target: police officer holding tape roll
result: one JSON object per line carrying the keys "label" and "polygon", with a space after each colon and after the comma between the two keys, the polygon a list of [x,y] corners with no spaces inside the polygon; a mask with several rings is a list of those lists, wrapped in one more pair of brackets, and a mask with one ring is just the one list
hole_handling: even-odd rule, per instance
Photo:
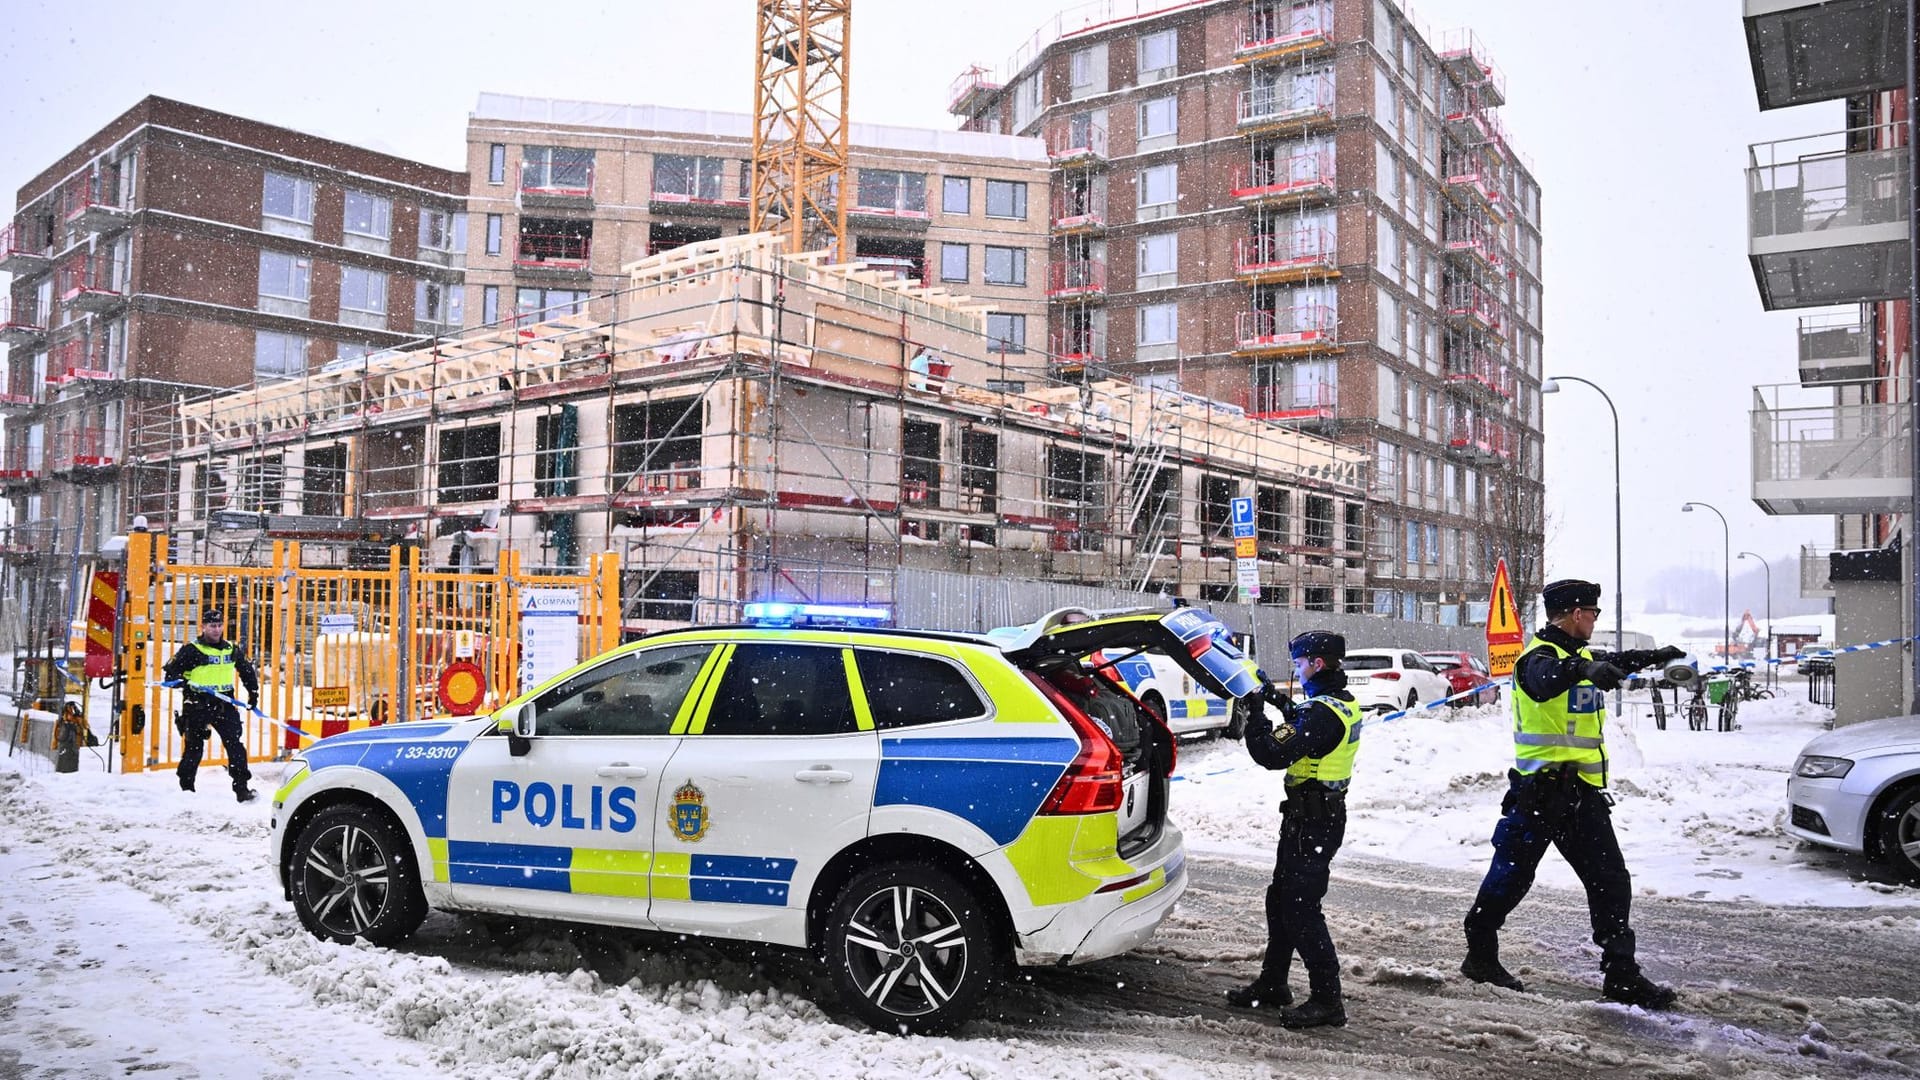
{"label": "police officer holding tape roll", "polygon": [[1610,1000],[1655,1009],[1671,1007],[1676,991],[1646,979],[1635,958],[1635,935],[1629,924],[1631,881],[1612,826],[1605,733],[1605,692],[1617,688],[1632,671],[1683,657],[1679,648],[1595,653],[1587,645],[1600,612],[1600,585],[1566,578],[1546,585],[1542,595],[1549,624],[1530,642],[1515,666],[1514,723],[1515,763],[1493,839],[1494,858],[1465,921],[1467,955],[1460,970],[1472,980],[1518,991],[1523,986],[1498,960],[1498,933],[1508,915],[1529,892],[1539,862],[1549,845],[1557,847],[1586,888],[1593,938],[1602,951],[1603,995]]}
{"label": "police officer holding tape roll", "polygon": [[183,645],[164,667],[166,679],[185,683],[183,704],[177,723],[186,742],[176,771],[181,789],[192,792],[210,728],[220,736],[228,761],[227,768],[237,801],[244,803],[256,797],[252,788],[241,719],[236,706],[211,695],[213,691],[234,698],[237,683],[246,685],[249,706],[258,701],[259,685],[255,668],[236,644],[224,639],[224,611],[210,606],[203,615],[201,636]]}
{"label": "police officer holding tape roll", "polygon": [[[1255,710],[1245,723],[1244,743],[1255,762],[1268,770],[1285,770],[1286,796],[1273,879],[1266,892],[1268,944],[1259,977],[1251,985],[1226,991],[1228,1003],[1240,1008],[1284,1008],[1279,1021],[1289,1029],[1346,1024],[1337,956],[1321,905],[1329,884],[1329,865],[1344,839],[1346,819],[1345,797],[1358,747],[1361,716],[1342,669],[1346,640],[1338,633],[1311,630],[1294,637],[1289,646],[1296,677],[1308,697],[1297,705],[1269,683],[1263,690],[1264,701],[1282,714],[1283,722],[1276,727],[1264,708]],[[1309,1000],[1294,1008],[1287,979],[1293,953],[1298,952],[1309,976]]]}

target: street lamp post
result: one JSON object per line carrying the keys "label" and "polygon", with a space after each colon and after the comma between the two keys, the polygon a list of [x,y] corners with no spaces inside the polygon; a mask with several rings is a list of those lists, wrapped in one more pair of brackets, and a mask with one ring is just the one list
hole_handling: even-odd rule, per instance
{"label": "street lamp post", "polygon": [[[1548,378],[1542,381],[1540,392],[1544,394],[1559,392],[1561,381],[1577,382],[1588,386],[1600,394],[1610,410],[1613,420],[1615,480],[1614,489],[1616,537],[1615,649],[1616,653],[1624,650],[1624,632],[1622,526],[1620,430],[1617,410],[1609,395],[1597,384],[1581,377],[1560,375]],[[1616,712],[1620,711],[1616,690]]]}
{"label": "street lamp post", "polygon": [[1732,658],[1730,648],[1730,528],[1723,513],[1709,503],[1691,501],[1682,505],[1682,512],[1691,512],[1696,506],[1713,511],[1723,524],[1723,659],[1730,663]]}
{"label": "street lamp post", "polygon": [[[1771,577],[1770,564],[1764,557],[1752,552],[1744,551],[1738,554],[1742,559],[1750,557],[1760,561],[1766,572],[1766,624],[1767,643],[1765,658],[1771,662],[1773,644],[1771,606]],[[1767,666],[1768,682],[1770,686],[1774,681],[1773,676],[1776,665],[1769,662]]]}

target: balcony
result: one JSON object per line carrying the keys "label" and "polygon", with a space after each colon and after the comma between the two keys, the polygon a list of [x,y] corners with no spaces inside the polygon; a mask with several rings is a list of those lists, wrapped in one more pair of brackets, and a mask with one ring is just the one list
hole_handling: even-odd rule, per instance
{"label": "balcony", "polygon": [[1764,110],[1841,98],[1860,93],[1903,85],[1905,73],[1901,44],[1905,37],[1904,6],[1889,0],[1745,0],[1743,17],[1760,109]]}
{"label": "balcony", "polygon": [[1285,5],[1256,5],[1243,26],[1240,44],[1236,48],[1233,58],[1236,63],[1248,64],[1283,58],[1297,58],[1317,53],[1332,47],[1333,12],[1331,0],[1307,0]]}
{"label": "balcony", "polygon": [[1807,599],[1833,599],[1836,595],[1830,579],[1830,548],[1802,545],[1799,554],[1800,597]]}
{"label": "balcony", "polygon": [[1108,159],[1108,132],[1104,126],[1083,118],[1068,118],[1051,123],[1046,130],[1045,140],[1050,162],[1056,167],[1099,164]]}
{"label": "balcony", "polygon": [[33,390],[30,378],[31,372],[26,372],[27,378],[16,378],[12,383],[0,384],[0,416],[11,416],[20,415],[35,409],[40,403],[40,395]]}
{"label": "balcony", "polygon": [[1490,351],[1476,347],[1462,347],[1449,351],[1443,379],[1447,388],[1469,399],[1488,402],[1510,400],[1514,392],[1514,380],[1510,369]]}
{"label": "balcony", "polygon": [[1104,334],[1096,329],[1083,328],[1056,331],[1050,339],[1049,356],[1050,366],[1054,374],[1078,374],[1089,368],[1098,368],[1104,365],[1106,357]]}
{"label": "balcony", "polygon": [[44,383],[50,394],[56,394],[67,389],[85,387],[118,381],[101,344],[84,339],[70,339],[55,344],[50,351]]}
{"label": "balcony", "polygon": [[72,179],[62,190],[60,198],[60,217],[68,225],[81,230],[99,233],[114,232],[131,222],[130,209],[119,205],[116,196],[108,189],[114,186],[106,174],[94,170]]}
{"label": "balcony", "polygon": [[1799,363],[1800,381],[1803,386],[1870,379],[1874,373],[1873,340],[1865,308],[1847,312],[1814,314],[1799,319]]}
{"label": "balcony", "polygon": [[96,426],[57,432],[52,435],[46,457],[46,468],[50,475],[63,476],[82,483],[104,479],[118,467],[108,445],[105,430]]}
{"label": "balcony", "polygon": [[1498,243],[1498,232],[1488,223],[1467,213],[1450,211],[1445,216],[1443,224],[1443,247],[1449,258],[1496,273],[1503,269]]}
{"label": "balcony", "polygon": [[117,309],[126,303],[124,287],[117,279],[113,263],[109,256],[80,252],[66,259],[59,265],[56,281],[56,292],[61,302],[74,309],[99,314]]}
{"label": "balcony", "polygon": [[519,234],[513,261],[516,272],[585,279],[590,276],[591,236],[572,233],[523,233]]}
{"label": "balcony", "polygon": [[1482,212],[1504,220],[1508,216],[1505,196],[1500,187],[1498,171],[1492,159],[1480,149],[1464,149],[1449,145],[1443,155],[1442,173],[1448,198],[1465,210]]}
{"label": "balcony", "polygon": [[1482,88],[1449,86],[1444,91],[1445,102],[1442,109],[1443,129],[1456,143],[1469,148],[1480,148],[1496,143],[1499,128],[1490,111],[1492,106]]}
{"label": "balcony", "polygon": [[32,302],[16,303],[11,296],[0,295],[0,344],[18,347],[30,347],[43,342],[46,336],[46,320],[36,309],[37,305]]}
{"label": "balcony", "polygon": [[13,274],[18,280],[45,272],[53,261],[44,248],[29,245],[19,224],[10,224],[0,229],[0,272]]}
{"label": "balcony", "polygon": [[1249,284],[1294,283],[1309,280],[1322,280],[1339,277],[1337,245],[1328,229],[1316,226],[1302,226],[1280,233],[1241,237],[1235,243],[1235,270],[1240,280]]}
{"label": "balcony", "polygon": [[1888,512],[1906,507],[1911,497],[1910,405],[1859,400],[1880,391],[1879,382],[1826,385],[1810,391],[1794,384],[1755,387],[1751,414],[1753,499],[1763,512],[1774,515],[1818,515]]}
{"label": "balcony", "polygon": [[1335,155],[1331,146],[1305,151],[1282,158],[1269,157],[1236,167],[1233,185],[1233,196],[1246,205],[1315,204],[1331,199],[1336,193]]}
{"label": "balcony", "polygon": [[1271,311],[1264,310],[1244,311],[1237,315],[1234,354],[1242,356],[1283,356],[1338,351],[1336,311],[1324,305],[1306,305]]}
{"label": "balcony", "polygon": [[1753,145],[1749,171],[1750,257],[1765,308],[1775,310],[1905,298],[1909,285],[1907,236],[1910,189],[1907,149],[1857,150],[1874,128]]}
{"label": "balcony", "polygon": [[1055,234],[1091,234],[1103,232],[1107,224],[1107,207],[1106,188],[1090,184],[1082,187],[1056,186],[1051,195],[1050,227]]}
{"label": "balcony", "polygon": [[1050,266],[1047,296],[1049,300],[1087,299],[1103,299],[1107,290],[1104,261],[1095,259],[1052,262]]}
{"label": "balcony", "polygon": [[1280,84],[1241,91],[1237,100],[1237,119],[1239,131],[1244,134],[1302,129],[1330,121],[1334,110],[1334,82],[1330,72],[1323,71],[1308,75],[1295,75]]}
{"label": "balcony", "polygon": [[684,215],[691,214],[718,217],[744,218],[749,215],[752,200],[744,194],[733,197],[722,196],[718,178],[712,183],[689,183],[694,190],[673,190],[667,186],[662,186],[662,178],[656,170],[655,185],[649,195],[649,211],[656,215]]}
{"label": "balcony", "polygon": [[1447,446],[1448,455],[1471,463],[1494,464],[1511,459],[1513,455],[1513,436],[1504,426],[1484,417],[1455,417],[1450,428]]}
{"label": "balcony", "polygon": [[1439,53],[1442,65],[1451,76],[1463,86],[1475,89],[1480,94],[1487,105],[1496,107],[1505,103],[1505,77],[1493,64],[1486,49],[1471,29],[1458,29],[1447,33]]}
{"label": "balcony", "polygon": [[970,117],[984,107],[1003,86],[990,80],[986,69],[975,64],[965,71],[951,84],[949,94],[949,112],[957,116]]}
{"label": "balcony", "polygon": [[523,206],[583,206],[592,203],[595,167],[593,151],[562,147],[525,147],[521,170],[519,192]]}
{"label": "balcony", "polygon": [[1495,334],[1502,333],[1501,306],[1492,292],[1471,281],[1456,281],[1449,286],[1445,316],[1449,324],[1458,327],[1476,329]]}
{"label": "balcony", "polygon": [[1249,417],[1305,430],[1329,430],[1338,419],[1336,388],[1321,382],[1288,386],[1279,385],[1254,387],[1244,393],[1240,403]]}
{"label": "balcony", "polygon": [[17,489],[29,487],[39,479],[42,471],[42,457],[39,447],[26,445],[12,445],[4,448],[4,452],[0,452],[0,489]]}

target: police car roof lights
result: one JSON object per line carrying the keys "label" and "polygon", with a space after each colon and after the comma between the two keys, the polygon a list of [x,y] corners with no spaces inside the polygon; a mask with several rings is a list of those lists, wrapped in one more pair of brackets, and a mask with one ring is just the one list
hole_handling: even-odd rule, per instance
{"label": "police car roof lights", "polygon": [[891,618],[890,611],[885,607],[779,602],[752,602],[744,606],[744,620],[749,623],[764,626],[842,626],[875,627],[885,625]]}

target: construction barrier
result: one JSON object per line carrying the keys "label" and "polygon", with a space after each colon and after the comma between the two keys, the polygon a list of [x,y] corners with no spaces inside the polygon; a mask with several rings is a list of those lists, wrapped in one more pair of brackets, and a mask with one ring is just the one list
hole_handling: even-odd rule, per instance
{"label": "construction barrier", "polygon": [[[185,739],[175,726],[182,690],[164,684],[163,665],[199,633],[203,612],[217,606],[226,612],[226,636],[238,644],[259,672],[259,709],[272,723],[244,712],[249,760],[272,760],[328,735],[389,723],[492,710],[518,694],[525,676],[544,679],[554,665],[585,659],[617,646],[620,628],[618,555],[590,556],[585,575],[524,575],[517,552],[504,551],[495,570],[474,572],[423,571],[418,547],[392,547],[385,567],[342,569],[304,567],[298,543],[275,543],[267,566],[186,565],[168,562],[167,537],[136,532],[129,537],[119,624],[119,669],[124,678],[120,719],[122,770],[172,769],[180,759]],[[449,668],[464,673],[461,699],[450,709],[440,683]],[[206,766],[226,764],[218,739],[208,740]],[[523,627],[522,611],[530,606],[544,616]]]}

